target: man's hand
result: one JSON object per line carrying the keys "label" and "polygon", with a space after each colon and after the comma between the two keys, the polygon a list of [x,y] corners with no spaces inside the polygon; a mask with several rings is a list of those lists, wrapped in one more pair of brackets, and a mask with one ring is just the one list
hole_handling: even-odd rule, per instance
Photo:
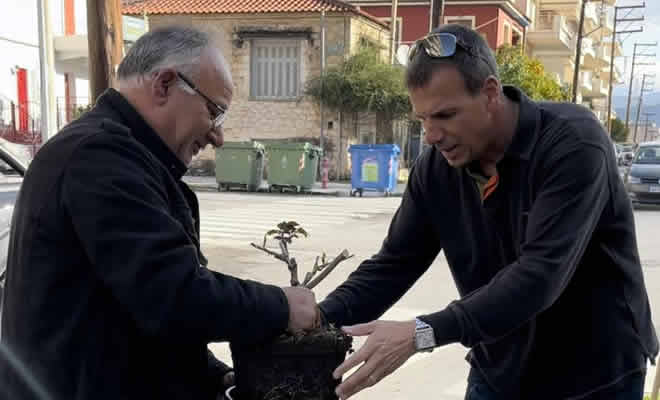
{"label": "man's hand", "polygon": [[365,363],[336,388],[336,393],[340,399],[344,400],[366,388],[371,387],[398,368],[416,352],[414,343],[415,321],[371,321],[373,322],[341,328],[352,336],[368,336],[366,343],[334,371],[333,376],[337,379],[352,368],[361,363]]}
{"label": "man's hand", "polygon": [[317,306],[314,293],[308,289],[299,287],[285,287],[283,290],[286,296],[289,306],[289,317],[288,330],[291,332],[297,332],[303,330],[307,330],[318,327],[319,319],[319,310]]}

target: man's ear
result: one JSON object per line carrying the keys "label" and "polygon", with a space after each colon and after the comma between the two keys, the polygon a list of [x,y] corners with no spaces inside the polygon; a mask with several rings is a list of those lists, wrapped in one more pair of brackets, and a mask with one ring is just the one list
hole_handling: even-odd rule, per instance
{"label": "man's ear", "polygon": [[487,102],[486,106],[489,111],[494,112],[496,109],[500,100],[500,95],[502,91],[501,85],[499,81],[495,76],[491,75],[486,80],[482,89],[483,92],[486,96]]}
{"label": "man's ear", "polygon": [[176,85],[178,78],[176,72],[171,69],[165,69],[154,72],[151,84],[151,89],[153,97],[158,105],[164,104],[168,99],[174,86]]}

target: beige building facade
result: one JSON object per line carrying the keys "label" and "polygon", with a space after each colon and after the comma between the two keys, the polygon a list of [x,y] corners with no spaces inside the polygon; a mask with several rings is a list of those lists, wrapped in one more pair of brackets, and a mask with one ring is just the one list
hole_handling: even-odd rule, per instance
{"label": "beige building facade", "polygon": [[[575,61],[578,38],[578,28],[582,2],[578,0],[536,0],[534,21],[527,35],[528,52],[543,63],[544,67],[562,86],[572,86],[575,68]],[[610,85],[610,63],[612,51],[613,15],[614,0],[605,0],[596,2],[586,2],[578,81],[577,102],[590,108],[603,123],[607,123],[607,101]],[[612,79],[614,85],[622,82],[622,74],[615,64]],[[619,58],[622,54],[621,45],[615,41],[614,56]]]}

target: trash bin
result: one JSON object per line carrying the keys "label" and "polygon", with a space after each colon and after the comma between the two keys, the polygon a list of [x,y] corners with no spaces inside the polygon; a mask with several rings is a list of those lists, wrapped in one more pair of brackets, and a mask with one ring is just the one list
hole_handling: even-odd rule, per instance
{"label": "trash bin", "polygon": [[351,175],[351,196],[358,194],[361,196],[365,190],[382,192],[387,196],[393,193],[396,187],[398,175],[400,150],[398,146],[393,144],[370,145],[362,144],[350,146],[349,150],[351,157],[352,174]]}
{"label": "trash bin", "polygon": [[253,142],[225,142],[223,146],[216,149],[216,179],[219,191],[224,189],[229,190],[236,187],[244,188],[248,191],[256,191],[261,184],[262,180],[264,164],[264,147],[261,143],[252,141]]}
{"label": "trash bin", "polygon": [[267,161],[267,172],[269,188],[270,191],[278,190],[282,192],[285,190],[293,190],[297,192],[311,189],[316,179],[319,160],[321,153],[321,149],[309,143],[291,143],[275,142],[266,145]]}

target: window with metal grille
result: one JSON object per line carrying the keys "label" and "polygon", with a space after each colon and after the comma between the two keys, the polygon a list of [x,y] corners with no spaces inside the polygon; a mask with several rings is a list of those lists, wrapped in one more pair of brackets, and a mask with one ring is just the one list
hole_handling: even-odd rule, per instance
{"label": "window with metal grille", "polygon": [[294,100],[300,96],[301,66],[301,40],[258,39],[252,41],[250,65],[250,98],[257,100]]}

